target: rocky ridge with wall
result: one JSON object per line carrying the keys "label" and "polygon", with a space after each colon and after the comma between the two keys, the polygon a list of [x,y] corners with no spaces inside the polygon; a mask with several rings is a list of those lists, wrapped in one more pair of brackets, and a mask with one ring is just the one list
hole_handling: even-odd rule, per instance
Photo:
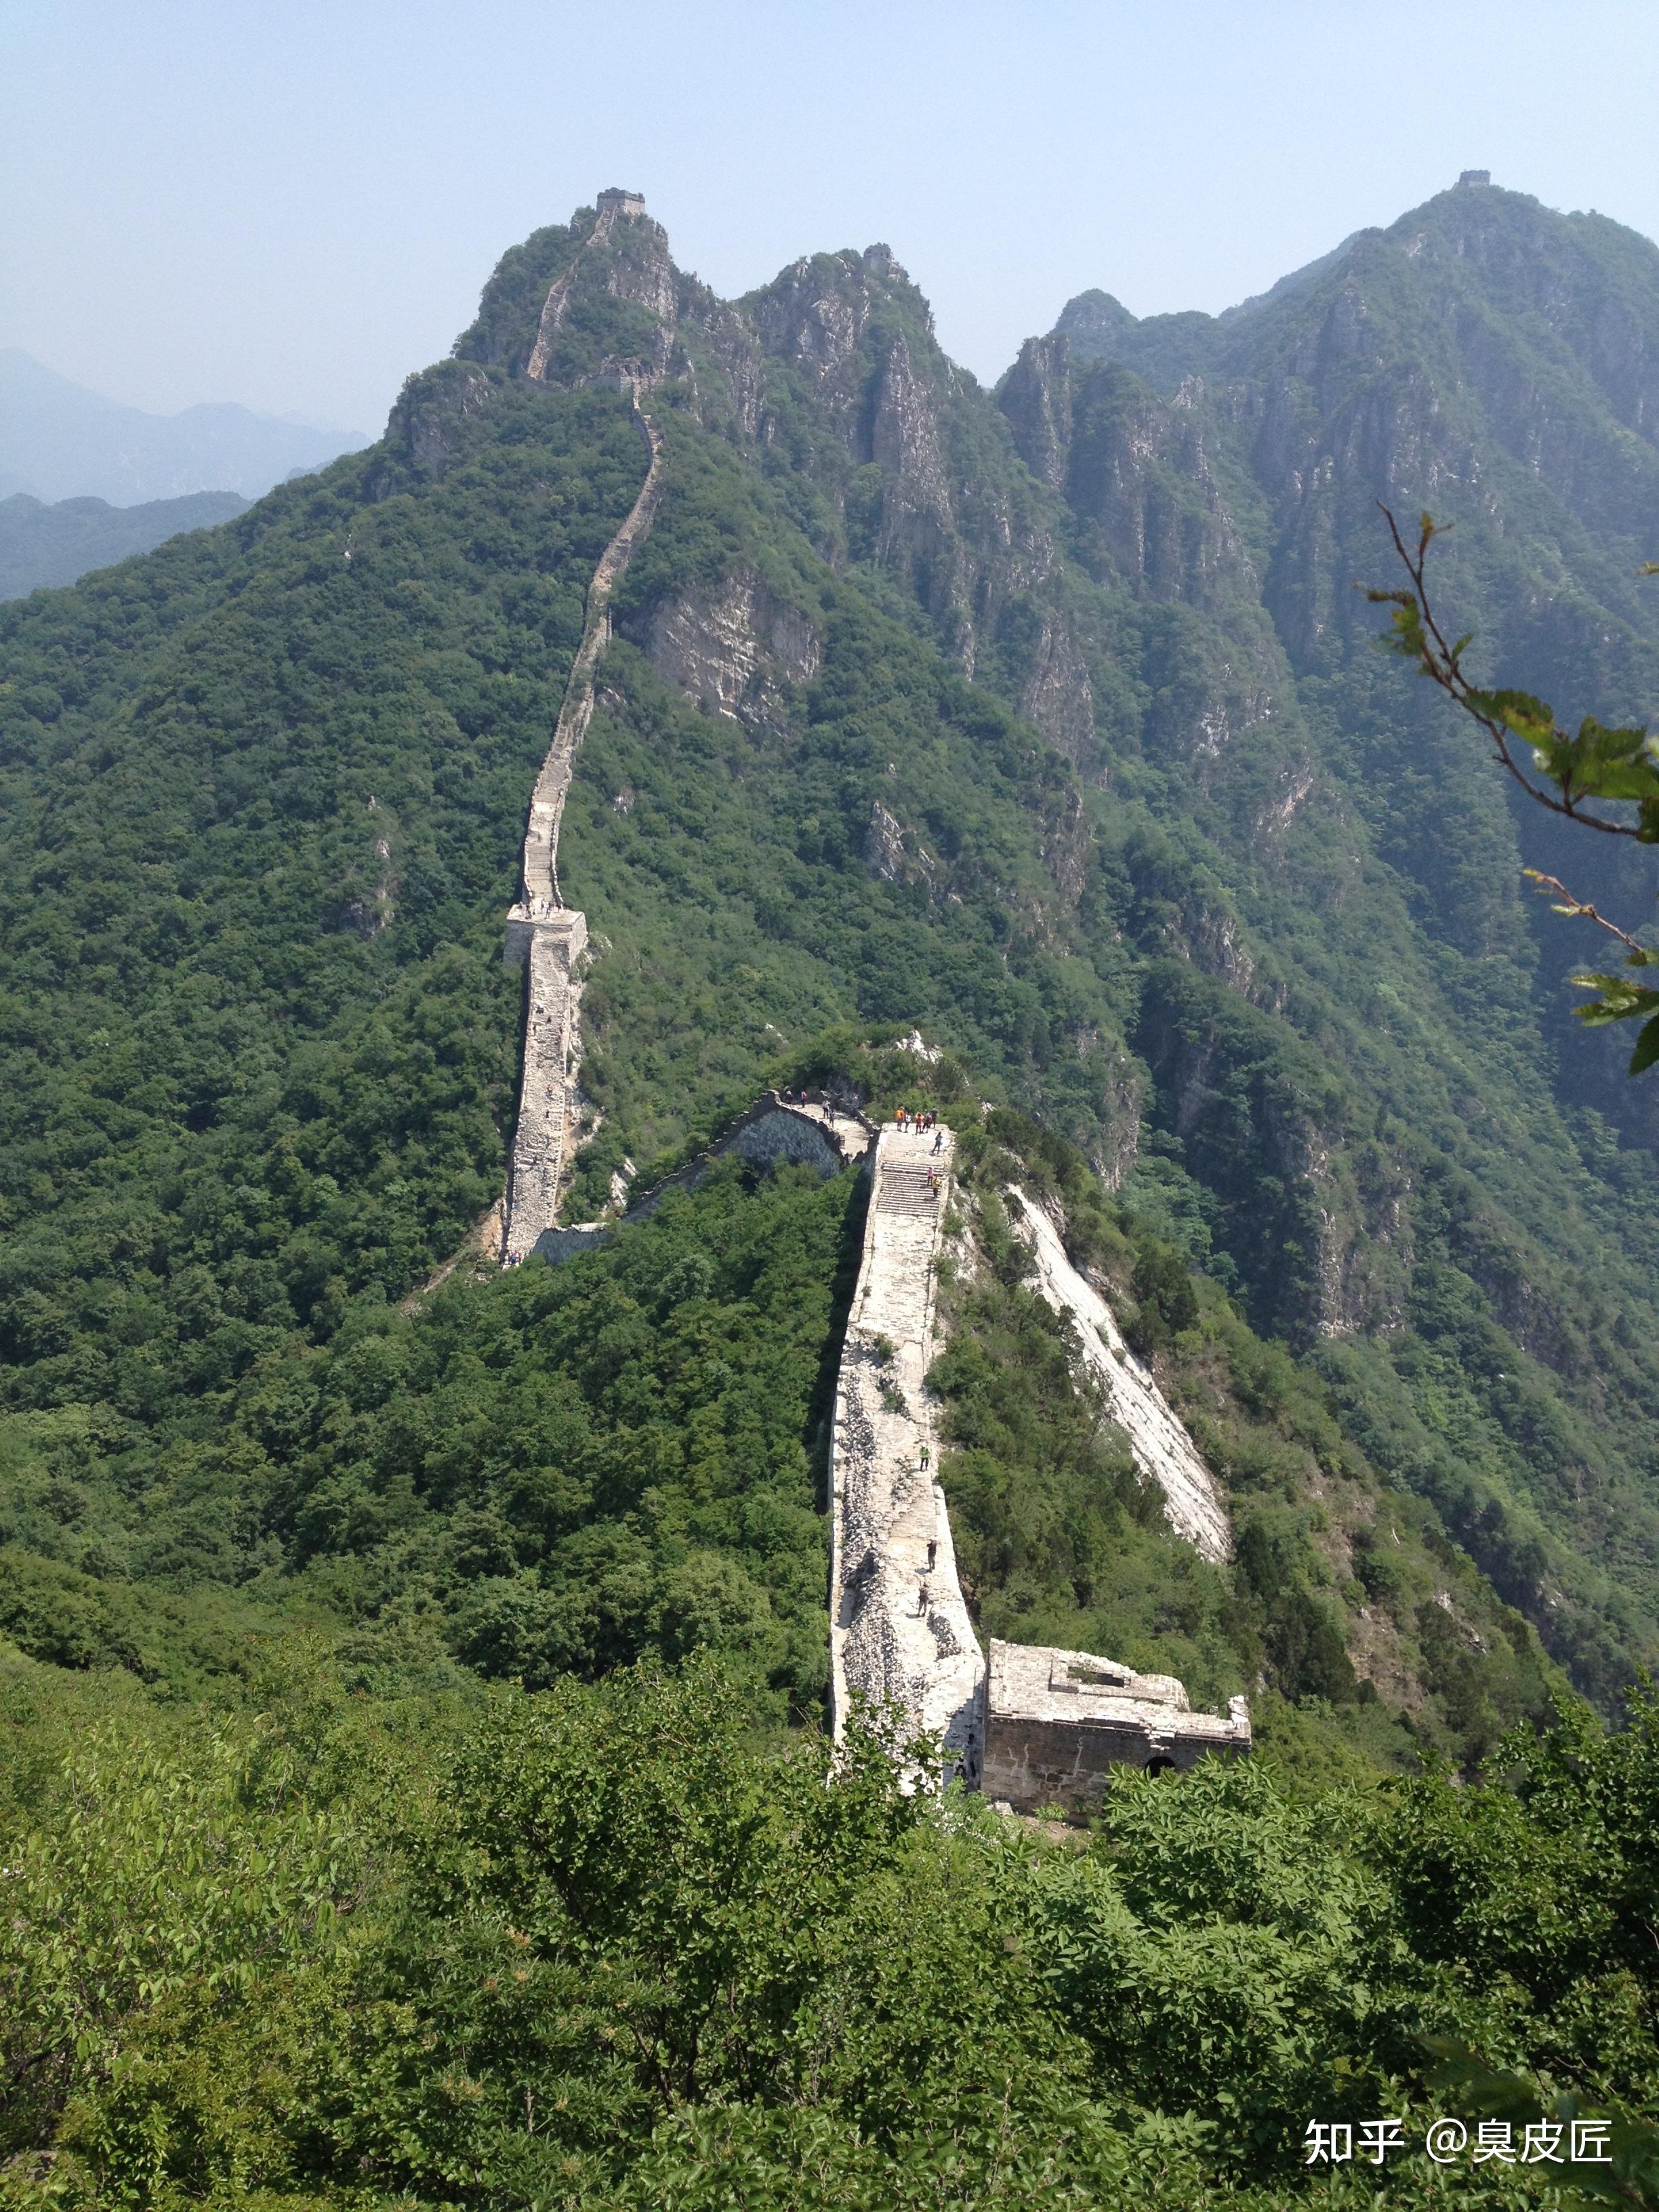
{"label": "rocky ridge with wall", "polygon": [[[563,904],[557,881],[557,845],[562,811],[578,752],[594,710],[594,671],[611,635],[611,602],[630,560],[648,532],[663,484],[663,440],[645,407],[651,380],[646,371],[618,369],[647,459],[646,477],[628,515],[603,552],[588,588],[584,627],[552,738],[532,795],[522,859],[522,894],[507,918],[505,958],[528,966],[525,1042],[520,1100],[505,1207],[501,1257],[509,1265],[526,1257],[556,1219],[564,1170],[580,1135],[580,962],[587,943],[586,916]],[[594,229],[568,268],[548,290],[526,374],[542,376],[586,255],[610,240],[618,224],[644,217],[638,196],[611,191],[602,194]]]}
{"label": "rocky ridge with wall", "polygon": [[[830,1607],[833,1724],[839,1737],[859,1701],[896,1708],[909,1729],[941,1739],[947,1770],[1018,1810],[1057,1804],[1075,1813],[1097,1806],[1109,1767],[1185,1768],[1211,1753],[1248,1753],[1252,1737],[1245,1700],[1235,1698],[1226,1716],[1192,1712],[1182,1684],[1093,1655],[993,1641],[988,1670],[959,1584],[945,1495],[937,1476],[938,1438],[926,1377],[937,1350],[939,1267],[950,1199],[953,1139],[886,1126],[877,1139],[863,1250],[838,1376],[831,1454],[832,1558]],[[1152,1376],[1127,1350],[1105,1301],[1071,1265],[1054,1223],[1018,1188],[1007,1193],[1016,1228],[1034,1251],[1038,1292],[1075,1324],[1086,1366],[1103,1385],[1113,1418],[1127,1431],[1139,1472],[1163,1489],[1172,1527],[1207,1559],[1231,1558],[1231,1525],[1216,1483]]]}

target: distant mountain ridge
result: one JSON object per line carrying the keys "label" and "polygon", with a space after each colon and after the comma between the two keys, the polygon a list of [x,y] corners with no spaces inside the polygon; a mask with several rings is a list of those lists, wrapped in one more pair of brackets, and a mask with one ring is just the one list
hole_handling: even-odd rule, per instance
{"label": "distant mountain ridge", "polygon": [[0,600],[22,597],[39,588],[68,586],[91,571],[150,550],[182,532],[211,526],[246,511],[248,501],[234,492],[204,491],[171,500],[152,501],[122,508],[94,497],[73,498],[49,505],[22,492],[0,500]]}
{"label": "distant mountain ridge", "polygon": [[312,470],[371,441],[364,434],[291,423],[228,402],[200,404],[168,416],[155,414],[97,394],[50,369],[20,349],[0,349],[0,497],[21,492],[48,502],[91,495],[121,507],[210,491],[232,491],[248,500],[260,496],[297,470]]}

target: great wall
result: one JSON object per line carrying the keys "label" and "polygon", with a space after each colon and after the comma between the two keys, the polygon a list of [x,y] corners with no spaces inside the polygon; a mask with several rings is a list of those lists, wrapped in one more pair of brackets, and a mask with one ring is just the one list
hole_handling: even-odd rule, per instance
{"label": "great wall", "polygon": [[[1251,1731],[1244,1699],[1234,1698],[1226,1717],[1191,1712],[1182,1684],[1088,1653],[991,1641],[988,1668],[960,1585],[945,1496],[939,1478],[939,1437],[926,1378],[939,1346],[940,1260],[951,1210],[954,1139],[947,1128],[872,1127],[857,1115],[769,1093],[702,1158],[644,1197],[617,1224],[560,1228],[556,1220],[568,1166],[580,1136],[580,969],[588,939],[586,915],[562,903],[557,878],[558,832],[576,757],[593,711],[595,669],[611,636],[611,599],[650,526],[663,484],[664,441],[646,409],[653,376],[637,364],[617,365],[648,462],[630,512],[603,552],[587,590],[584,626],[550,744],[532,795],[523,850],[521,896],[507,915],[505,959],[528,970],[520,1106],[503,1207],[500,1261],[512,1267],[534,1253],[555,1263],[649,1213],[671,1188],[688,1186],[730,1151],[758,1162],[805,1159],[827,1174],[859,1161],[870,1181],[862,1251],[839,1364],[830,1455],[831,1705],[837,1740],[861,1701],[897,1711],[908,1731],[939,1741],[949,1771],[1011,1808],[1086,1810],[1098,1802],[1112,1766],[1187,1767],[1208,1753],[1248,1752]],[[1171,1527],[1212,1561],[1231,1554],[1227,1513],[1212,1477],[1150,1373],[1127,1350],[1104,1298],[1070,1262],[1058,1226],[1022,1190],[1007,1191],[1012,1220],[1032,1253],[1035,1288],[1075,1328],[1085,1363],[1127,1437],[1141,1477],[1162,1488]],[[645,208],[636,194],[603,192],[592,229],[544,300],[526,374],[543,380],[584,258]]]}
{"label": "great wall", "polygon": [[[587,589],[584,627],[549,750],[532,793],[523,849],[521,896],[507,916],[505,957],[510,964],[527,964],[526,1020],[519,1109],[504,1208],[501,1258],[510,1264],[522,1260],[555,1221],[564,1168],[580,1131],[580,966],[587,942],[586,915],[562,904],[556,875],[560,823],[575,760],[593,712],[595,667],[611,635],[610,604],[617,584],[648,530],[661,489],[664,441],[644,406],[649,380],[644,374],[619,371],[647,458],[647,475],[628,515],[602,554]],[[613,191],[602,194],[594,228],[567,271],[549,290],[526,374],[540,380],[583,258],[610,236],[617,221],[644,211],[638,196]]]}
{"label": "great wall", "polygon": [[970,1781],[977,1778],[984,1659],[959,1585],[946,1503],[936,1471],[939,1442],[926,1376],[934,1356],[940,1249],[954,1141],[943,1127],[933,1136],[892,1127],[881,1130],[873,1147],[862,1255],[841,1357],[830,1450],[832,1709],[838,1735],[857,1697],[897,1705],[915,1729],[940,1736],[947,1755]]}

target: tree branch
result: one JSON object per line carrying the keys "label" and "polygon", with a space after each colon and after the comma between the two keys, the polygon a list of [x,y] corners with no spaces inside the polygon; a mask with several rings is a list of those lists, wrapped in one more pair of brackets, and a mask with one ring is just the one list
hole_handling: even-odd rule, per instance
{"label": "tree branch", "polygon": [[[1426,556],[1437,526],[1425,514],[1414,556],[1402,535],[1392,510],[1379,501],[1398,555],[1412,581],[1412,592],[1367,592],[1371,601],[1395,605],[1408,619],[1395,618],[1396,648],[1416,661],[1420,670],[1487,732],[1500,765],[1533,800],[1558,815],[1607,835],[1639,837],[1639,826],[1583,811],[1568,784],[1562,784],[1559,799],[1531,779],[1513,755],[1511,730],[1482,702],[1484,696],[1464,675],[1460,658],[1470,638],[1449,641],[1432,609],[1425,582]],[[1556,728],[1553,735],[1565,744],[1572,743],[1569,734]]]}

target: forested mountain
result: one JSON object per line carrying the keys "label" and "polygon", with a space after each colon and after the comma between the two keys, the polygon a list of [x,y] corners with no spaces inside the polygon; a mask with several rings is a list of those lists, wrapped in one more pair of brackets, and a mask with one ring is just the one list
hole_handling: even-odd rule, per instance
{"label": "forested mountain", "polygon": [[[1650,1721],[1607,1749],[1565,1685],[1608,1717],[1659,1642],[1659,1211],[1615,1044],[1563,1048],[1560,941],[1520,897],[1523,854],[1592,878],[1521,817],[1450,714],[1380,654],[1359,583],[1393,581],[1376,498],[1455,523],[1443,587],[1498,668],[1576,709],[1638,708],[1659,614],[1631,572],[1656,508],[1646,363],[1659,357],[1659,251],[1614,226],[1469,183],[1225,317],[1134,318],[1085,293],[989,393],[941,353],[925,300],[884,246],[805,258],[735,302],[679,271],[649,216],[581,210],[506,254],[450,359],[410,379],[381,440],[222,526],[0,614],[0,1474],[13,1723],[9,1796],[35,1852],[7,1958],[15,2017],[50,2009],[49,2064],[17,2046],[16,2172],[56,2143],[68,2188],[232,2203],[241,2187],[321,2203],[710,2203],[742,2160],[761,2203],[1101,2201],[1100,2191],[1280,2185],[1308,2111],[1382,2109],[1435,2030],[1619,2110],[1650,2100],[1652,1968],[1642,1926]],[[466,1256],[506,1174],[524,1012],[501,948],[529,796],[560,708],[596,563],[641,487],[635,389],[663,438],[663,495],[621,586],[557,848],[561,894],[587,916],[583,1131],[565,1214],[586,1220],[692,1156],[770,1079],[938,1106],[955,1120],[981,1272],[951,1290],[944,1478],[981,1626],[1180,1672],[1206,1698],[1250,1689],[1268,1759],[1302,1791],[1480,1762],[1508,1728],[1566,1711],[1517,1787],[1300,1802],[1261,1776],[1122,1799],[1108,1872],[902,1799],[873,1741],[827,1794],[812,1734],[826,1682],[824,1419],[861,1224],[857,1179],[724,1169],[593,1253],[498,1274]],[[1237,1556],[1212,1567],[1170,1534],[1024,1273],[999,1197],[1012,1177],[1047,1198],[1229,1488]],[[152,1788],[171,1788],[273,1936],[244,1974],[237,1912],[202,1875],[211,1974],[163,1912],[134,1950],[116,1935]],[[121,1954],[101,1982],[33,1938],[92,1802],[108,1808],[77,1942]],[[1599,1851],[1613,1903],[1525,1939]],[[253,2059],[229,2023],[264,1975]],[[940,1885],[954,1901],[923,1940],[913,1901]],[[97,1777],[71,1747],[100,1715]],[[739,1861],[760,1887],[715,1899]]]}
{"label": "forested mountain", "polygon": [[92,497],[65,500],[49,506],[21,492],[0,501],[0,599],[21,598],[38,588],[70,584],[89,571],[135,554],[146,551],[183,531],[212,526],[240,513],[247,502],[234,493],[203,492],[176,500],[153,501],[122,508]]}

